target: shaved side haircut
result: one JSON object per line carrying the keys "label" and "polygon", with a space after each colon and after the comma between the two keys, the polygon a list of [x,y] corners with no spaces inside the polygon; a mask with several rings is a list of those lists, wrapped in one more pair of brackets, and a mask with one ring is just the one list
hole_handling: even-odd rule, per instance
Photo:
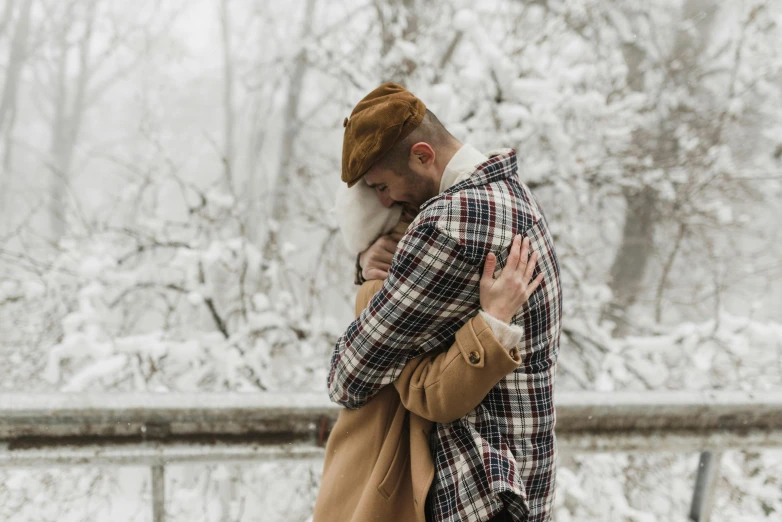
{"label": "shaved side haircut", "polygon": [[439,120],[434,113],[427,109],[420,125],[402,140],[394,145],[387,154],[377,162],[382,167],[388,169],[399,175],[409,175],[414,173],[409,166],[410,151],[413,145],[420,142],[427,142],[435,151],[448,144],[455,139]]}

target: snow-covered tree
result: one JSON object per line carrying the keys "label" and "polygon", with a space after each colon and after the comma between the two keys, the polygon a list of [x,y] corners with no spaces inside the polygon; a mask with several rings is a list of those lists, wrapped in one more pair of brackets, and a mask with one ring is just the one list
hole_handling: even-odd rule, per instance
{"label": "snow-covered tree", "polygon": [[[424,100],[458,139],[486,151],[509,146],[518,150],[521,177],[539,196],[552,227],[563,272],[565,311],[559,389],[779,389],[782,366],[780,211],[776,204],[782,192],[782,5],[772,0],[509,0],[433,2],[410,0],[243,2],[238,0],[148,1],[129,5],[103,0],[7,0],[0,7],[0,153],[0,351],[13,363],[0,369],[4,389],[112,391],[323,390],[332,343],[352,317],[352,259],[343,251],[330,211],[340,174],[342,122],[357,100],[383,81],[401,81]],[[686,512],[695,464],[691,455],[568,457],[559,476],[558,515],[563,520],[671,520]],[[726,521],[735,514],[772,520],[782,509],[778,488],[779,458],[770,452],[726,455],[720,509]],[[184,491],[209,490],[200,505],[183,493],[175,502],[183,519],[197,519],[208,498],[221,500],[207,518],[252,519],[252,507],[285,494],[266,485],[255,499],[242,491],[264,480],[269,468],[249,470],[225,465],[184,480]],[[38,480],[60,501],[69,496],[56,482],[71,482],[67,470],[46,476],[14,471],[0,488],[0,518],[24,517],[21,499],[35,497]],[[99,494],[135,475],[95,473],[79,490]],[[299,497],[311,500],[319,479],[317,462],[300,473]],[[615,499],[610,516],[589,506],[594,497]],[[303,521],[309,507],[302,501],[284,508]]]}

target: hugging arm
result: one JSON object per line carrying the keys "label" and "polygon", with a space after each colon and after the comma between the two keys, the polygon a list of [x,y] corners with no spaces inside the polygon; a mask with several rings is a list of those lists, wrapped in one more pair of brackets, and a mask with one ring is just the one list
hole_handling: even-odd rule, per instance
{"label": "hugging arm", "polygon": [[419,354],[416,350],[426,352],[444,345],[478,306],[476,288],[478,271],[463,257],[459,243],[429,224],[411,229],[400,242],[385,280],[366,308],[338,339],[331,358],[327,382],[329,397],[334,402],[351,409],[359,408],[368,402],[378,391],[398,378],[408,360]]}
{"label": "hugging arm", "polygon": [[[435,422],[452,422],[473,410],[499,381],[521,365],[521,360],[515,347],[522,333],[507,325],[509,336],[503,335],[502,341],[497,337],[482,312],[473,317],[457,331],[454,342],[446,352],[436,350],[412,359],[407,362],[399,376],[393,383],[406,409],[422,417]],[[372,280],[364,283],[359,290],[356,300],[356,314],[359,315],[382,285],[381,280]]]}
{"label": "hugging arm", "polygon": [[[484,268],[484,277],[479,277],[477,267],[464,258],[462,246],[431,224],[424,224],[405,234],[394,257],[388,276],[355,321],[339,339],[332,355],[327,382],[330,400],[355,410],[365,404],[384,386],[398,380],[409,360],[415,356],[453,344],[454,337],[465,324],[465,319],[474,315],[479,305],[476,289],[480,280],[482,306],[484,302],[484,295],[503,294],[503,288],[511,287],[513,299],[496,301],[503,305],[491,314],[509,322],[513,314],[537,287],[539,279],[529,286],[525,283],[532,274],[523,269],[535,264],[518,261],[527,255],[519,252],[521,237],[516,237],[508,262],[513,269],[503,273],[499,279],[493,280],[492,275],[495,259],[490,253]],[[433,363],[412,371],[411,381],[424,386],[443,382],[430,375]],[[485,336],[485,329],[475,329],[475,319],[472,325],[475,338],[462,331],[459,337],[462,346],[470,345],[467,340]]]}

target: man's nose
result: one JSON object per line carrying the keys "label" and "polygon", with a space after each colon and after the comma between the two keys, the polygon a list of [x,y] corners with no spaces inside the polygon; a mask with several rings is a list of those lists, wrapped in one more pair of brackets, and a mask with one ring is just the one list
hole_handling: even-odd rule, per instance
{"label": "man's nose", "polygon": [[378,197],[379,197],[382,205],[386,208],[389,208],[396,202],[389,196],[387,191],[383,192],[378,193]]}

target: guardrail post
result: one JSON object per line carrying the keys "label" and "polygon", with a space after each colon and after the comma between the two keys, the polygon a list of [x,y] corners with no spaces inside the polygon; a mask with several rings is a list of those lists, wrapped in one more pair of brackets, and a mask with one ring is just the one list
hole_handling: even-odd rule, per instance
{"label": "guardrail post", "polygon": [[151,475],[152,479],[151,484],[152,494],[153,522],[165,522],[165,480],[164,465],[156,465],[151,467]]}
{"label": "guardrail post", "polygon": [[705,451],[700,454],[699,460],[699,464],[689,517],[694,522],[709,522],[714,501],[716,487],[719,476],[719,469],[722,453]]}

